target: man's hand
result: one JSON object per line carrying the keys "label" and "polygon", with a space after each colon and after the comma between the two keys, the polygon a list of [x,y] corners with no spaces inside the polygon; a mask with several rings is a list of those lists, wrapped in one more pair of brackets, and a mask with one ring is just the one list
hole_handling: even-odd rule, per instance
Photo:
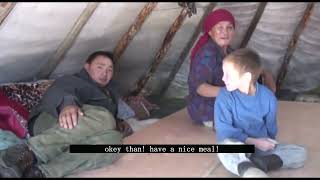
{"label": "man's hand", "polygon": [[268,138],[248,138],[246,142],[248,144],[254,144],[256,148],[260,149],[262,151],[266,151],[274,149],[277,143],[276,142],[271,140]]}
{"label": "man's hand", "polygon": [[83,116],[83,113],[79,107],[75,105],[69,105],[65,107],[64,107],[60,114],[59,115],[59,121],[60,127],[71,129],[75,127],[77,124],[79,116]]}
{"label": "man's hand", "polygon": [[129,135],[133,134],[133,131],[131,127],[126,121],[119,119],[117,120],[116,121],[116,127],[117,125],[116,129],[121,132],[124,136],[125,137],[129,136]]}

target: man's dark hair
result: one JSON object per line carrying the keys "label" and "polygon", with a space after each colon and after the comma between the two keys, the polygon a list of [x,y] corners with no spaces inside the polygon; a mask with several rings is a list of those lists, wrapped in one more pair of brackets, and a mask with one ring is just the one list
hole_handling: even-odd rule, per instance
{"label": "man's dark hair", "polygon": [[106,51],[97,51],[95,52],[88,56],[88,57],[86,61],[86,63],[91,64],[94,59],[99,56],[107,57],[108,58],[112,61],[113,65],[114,65],[113,53]]}
{"label": "man's dark hair", "polygon": [[262,66],[261,62],[260,57],[256,52],[251,49],[247,48],[243,48],[236,50],[228,55],[224,60],[226,62],[232,62],[235,66],[235,68],[239,70],[240,75],[242,75],[247,72],[249,72],[252,74],[252,78],[251,82],[256,82],[262,71]]}

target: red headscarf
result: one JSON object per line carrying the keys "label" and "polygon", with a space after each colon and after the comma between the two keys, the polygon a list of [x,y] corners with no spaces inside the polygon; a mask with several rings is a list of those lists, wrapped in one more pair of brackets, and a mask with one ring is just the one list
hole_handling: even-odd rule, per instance
{"label": "red headscarf", "polygon": [[192,50],[191,56],[191,60],[193,60],[196,53],[208,40],[209,38],[208,32],[218,23],[222,21],[229,21],[233,26],[235,29],[235,21],[234,17],[228,10],[224,9],[218,9],[216,10],[211,12],[205,19],[203,25],[203,30],[204,34],[199,38],[196,44]]}

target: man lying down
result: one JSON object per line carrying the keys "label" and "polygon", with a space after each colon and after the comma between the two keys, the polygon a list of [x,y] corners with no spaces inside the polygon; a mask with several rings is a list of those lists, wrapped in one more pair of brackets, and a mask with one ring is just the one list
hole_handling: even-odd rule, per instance
{"label": "man lying down", "polygon": [[95,154],[85,153],[69,153],[69,144],[121,144],[124,137],[129,135],[133,132],[129,124],[121,119],[118,110],[118,104],[126,106],[124,102],[120,100],[119,96],[111,80],[113,76],[113,56],[110,52],[98,51],[91,54],[87,59],[83,69],[80,72],[73,75],[67,75],[57,79],[49,88],[44,95],[39,105],[31,112],[28,128],[31,137],[25,142],[10,147],[4,150],[0,151],[0,177],[61,177],[87,170],[94,169],[111,164],[117,159],[119,153],[99,153]]}

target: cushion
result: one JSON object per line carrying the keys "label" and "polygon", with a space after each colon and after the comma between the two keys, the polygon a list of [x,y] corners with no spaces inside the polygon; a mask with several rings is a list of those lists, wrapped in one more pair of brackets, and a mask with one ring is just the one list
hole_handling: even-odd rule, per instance
{"label": "cushion", "polygon": [[3,130],[7,130],[12,132],[16,135],[21,138],[28,136],[27,123],[27,121],[29,113],[25,107],[18,103],[12,100],[5,96],[3,92],[0,89],[0,128]]}
{"label": "cushion", "polygon": [[0,86],[5,96],[6,96],[11,100],[22,105],[23,106],[30,112],[32,109],[34,107],[39,103],[44,93],[47,89],[53,82],[55,80],[40,80],[42,81],[30,82],[20,83],[16,83],[4,84]]}

